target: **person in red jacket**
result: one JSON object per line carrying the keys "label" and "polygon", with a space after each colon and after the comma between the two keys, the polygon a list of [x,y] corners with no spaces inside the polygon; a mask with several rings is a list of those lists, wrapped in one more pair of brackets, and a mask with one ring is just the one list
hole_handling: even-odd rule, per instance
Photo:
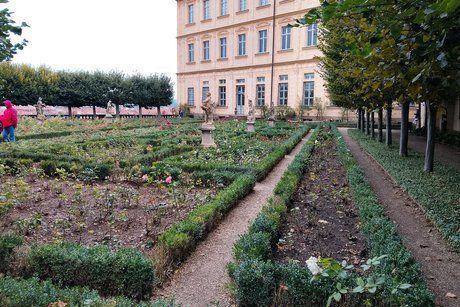
{"label": "person in red jacket", "polygon": [[2,118],[3,130],[3,137],[4,141],[11,142],[15,142],[15,129],[17,128],[18,120],[17,112],[15,108],[13,108],[12,103],[10,100],[6,100],[2,102],[6,105],[6,109],[3,114]]}

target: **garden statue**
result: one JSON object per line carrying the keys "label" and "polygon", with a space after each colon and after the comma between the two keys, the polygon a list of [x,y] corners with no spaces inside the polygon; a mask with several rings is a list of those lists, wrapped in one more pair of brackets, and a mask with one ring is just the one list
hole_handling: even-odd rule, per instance
{"label": "garden statue", "polygon": [[45,119],[44,110],[45,105],[42,101],[42,99],[40,96],[37,103],[35,106],[37,114],[37,119],[41,121],[43,121]]}
{"label": "garden statue", "polygon": [[250,132],[255,132],[255,127],[254,129],[255,121],[255,115],[253,102],[250,98],[248,101],[248,107],[247,126],[247,131]]}
{"label": "garden statue", "polygon": [[206,96],[206,99],[202,101],[201,109],[204,110],[205,114],[205,121],[203,125],[207,125],[212,126],[213,124],[213,113],[215,105],[214,103],[211,99],[211,94],[209,91]]}
{"label": "garden statue", "polygon": [[111,100],[110,99],[107,103],[106,114],[114,115],[113,114],[113,105]]}
{"label": "garden statue", "polygon": [[255,115],[254,106],[252,100],[248,100],[248,112],[247,121],[250,122],[255,122]]}

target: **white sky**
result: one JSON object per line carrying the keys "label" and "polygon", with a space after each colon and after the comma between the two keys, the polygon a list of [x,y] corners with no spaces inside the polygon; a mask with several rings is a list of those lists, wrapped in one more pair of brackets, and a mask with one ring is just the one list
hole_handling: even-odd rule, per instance
{"label": "white sky", "polygon": [[130,74],[137,72],[142,74],[165,73],[176,83],[176,37],[177,33],[176,18],[176,1],[172,0],[11,0],[5,6],[13,12],[12,19],[17,23],[26,22],[31,28],[25,28],[21,37],[29,41],[28,45],[13,58],[13,63],[26,63],[34,66],[45,65],[54,70],[79,70],[92,71],[99,70],[104,71],[117,70]]}

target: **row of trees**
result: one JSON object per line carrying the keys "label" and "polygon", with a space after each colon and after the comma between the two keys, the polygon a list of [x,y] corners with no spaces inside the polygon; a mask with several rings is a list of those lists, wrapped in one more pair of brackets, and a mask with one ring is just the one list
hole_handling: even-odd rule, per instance
{"label": "row of trees", "polygon": [[[459,98],[460,84],[460,1],[454,0],[323,0],[319,8],[311,10],[293,26],[301,26],[321,21],[322,28],[320,48],[324,55],[321,59],[321,68],[331,99],[335,105],[359,110],[361,121],[364,117],[364,112],[368,113],[378,109],[380,140],[382,140],[382,110],[386,108],[389,129],[391,122],[391,109],[393,102],[397,101],[402,107],[402,121],[400,145],[400,156],[407,156],[409,103],[425,103],[427,114],[427,142],[424,171],[433,171],[434,141],[434,133],[437,108],[454,102]],[[387,129],[387,143],[391,144],[391,131]]]}
{"label": "row of trees", "polygon": [[3,61],[0,65],[0,92],[4,99],[9,99],[18,105],[27,105],[34,104],[40,97],[47,105],[67,106],[71,116],[71,107],[92,106],[94,115],[97,106],[105,107],[110,99],[116,107],[116,113],[119,114],[119,104],[135,104],[139,106],[139,113],[141,117],[141,107],[150,108],[155,107],[159,110],[161,106],[166,106],[170,104],[173,96],[173,83],[168,76],[161,74],[155,74],[146,76],[138,74],[128,76],[121,72],[115,71],[107,73],[98,71],[94,72],[79,71],[75,72],[65,71],[53,71],[43,66],[37,68],[23,64],[19,65]]}

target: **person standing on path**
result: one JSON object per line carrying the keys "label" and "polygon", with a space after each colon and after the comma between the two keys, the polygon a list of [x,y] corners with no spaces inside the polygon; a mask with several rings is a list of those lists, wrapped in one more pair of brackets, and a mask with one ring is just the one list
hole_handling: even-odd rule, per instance
{"label": "person standing on path", "polygon": [[10,100],[6,100],[2,102],[5,104],[6,108],[2,117],[3,131],[3,137],[4,141],[9,142],[15,142],[15,130],[17,127],[18,121],[17,112],[15,108],[13,108],[12,103]]}

